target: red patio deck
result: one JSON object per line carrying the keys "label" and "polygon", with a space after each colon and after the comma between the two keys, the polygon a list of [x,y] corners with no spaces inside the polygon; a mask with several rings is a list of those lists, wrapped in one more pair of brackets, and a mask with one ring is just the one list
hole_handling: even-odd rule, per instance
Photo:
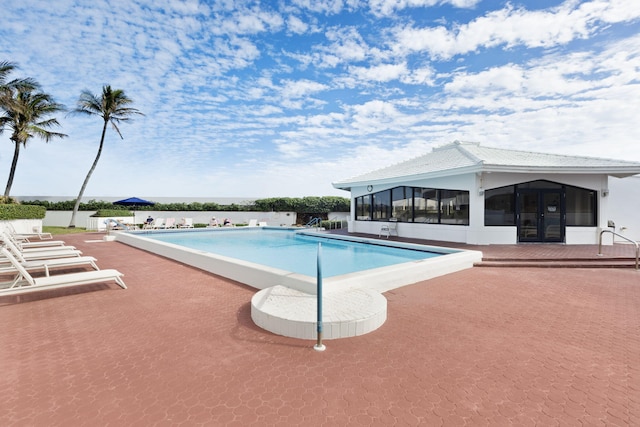
{"label": "red patio deck", "polygon": [[[361,337],[326,341],[326,352],[313,351],[313,342],[277,336],[255,327],[250,318],[250,300],[254,289],[115,242],[90,242],[103,236],[92,233],[61,236],[64,241],[99,259],[100,268],[116,268],[124,273],[127,291],[112,285],[97,285],[0,298],[0,426],[212,426],[465,425],[640,425],[640,273],[632,269],[474,268],[387,292],[389,318],[381,328]],[[509,247],[474,247],[493,257],[517,257],[530,250],[537,254],[550,250],[553,256],[590,256],[598,248],[540,245]],[[632,249],[605,248],[630,254]]]}

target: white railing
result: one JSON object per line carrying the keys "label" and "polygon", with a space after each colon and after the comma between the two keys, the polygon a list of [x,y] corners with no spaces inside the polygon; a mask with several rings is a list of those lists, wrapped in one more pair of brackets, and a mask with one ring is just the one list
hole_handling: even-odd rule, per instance
{"label": "white railing", "polygon": [[635,245],[636,250],[635,251],[635,270],[639,270],[640,247],[637,242],[630,239],[620,234],[614,232],[610,230],[601,230],[599,237],[598,256],[602,256],[602,237],[603,233],[607,232],[626,240],[630,242]]}

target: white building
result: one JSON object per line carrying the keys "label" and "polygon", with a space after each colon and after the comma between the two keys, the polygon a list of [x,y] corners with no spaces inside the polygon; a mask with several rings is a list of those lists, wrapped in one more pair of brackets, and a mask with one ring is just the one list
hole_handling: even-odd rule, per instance
{"label": "white building", "polygon": [[[625,209],[625,200],[638,200],[640,189],[633,175],[640,174],[640,163],[598,158],[558,155],[483,147],[476,143],[456,142],[434,149],[431,153],[350,179],[333,183],[333,187],[351,192],[351,215],[348,231],[379,235],[382,226],[392,223],[398,236],[473,244],[515,244],[523,242],[553,242],[571,244],[598,244],[601,229],[611,230],[640,241],[640,219],[637,215],[638,210]],[[609,235],[605,243],[613,241]]]}

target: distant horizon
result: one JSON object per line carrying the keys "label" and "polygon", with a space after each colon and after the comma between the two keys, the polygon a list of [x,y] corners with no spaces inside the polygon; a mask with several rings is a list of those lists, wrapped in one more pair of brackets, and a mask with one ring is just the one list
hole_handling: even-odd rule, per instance
{"label": "distant horizon", "polygon": [[[58,102],[73,110],[83,90],[100,95],[104,84],[124,91],[143,115],[119,126],[123,139],[109,127],[101,157],[84,192],[113,196],[144,195],[225,198],[343,196],[332,184],[410,159],[456,140],[477,142],[487,147],[595,157],[640,161],[640,127],[635,125],[640,114],[638,68],[640,57],[640,1],[610,0],[427,0],[201,1],[159,2],[151,0],[50,2],[23,0],[3,3],[3,23],[0,27],[0,61],[14,62],[19,68],[7,78],[33,77]],[[69,136],[46,143],[34,136],[21,152],[10,194],[77,195],[97,153],[103,127],[101,119],[62,113],[56,116],[62,126],[52,129]],[[8,178],[14,149],[8,128],[0,136],[0,179]]]}
{"label": "distant horizon", "polygon": [[[237,204],[237,205],[250,204],[258,200],[272,198],[292,198],[315,197],[339,197],[350,198],[350,194],[345,191],[345,196],[337,196],[333,195],[321,196],[282,196],[260,197],[198,197],[168,196],[156,197],[134,196],[140,198],[158,203],[166,204],[171,203],[191,203],[195,202],[202,203],[216,203],[220,205],[224,205]],[[10,196],[21,202],[38,200],[40,201],[57,202],[62,202],[76,199],[77,196]],[[82,203],[86,203],[92,200],[108,202],[113,202],[133,196],[114,197],[108,196],[82,196]]]}

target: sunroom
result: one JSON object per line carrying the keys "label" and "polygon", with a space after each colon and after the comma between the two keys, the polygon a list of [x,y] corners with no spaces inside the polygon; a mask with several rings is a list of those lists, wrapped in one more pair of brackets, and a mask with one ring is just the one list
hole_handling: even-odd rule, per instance
{"label": "sunroom", "polygon": [[608,202],[617,195],[610,194],[609,179],[629,177],[640,173],[640,163],[587,157],[567,156],[483,147],[478,143],[456,142],[434,149],[431,153],[347,180],[333,183],[334,187],[351,192],[351,215],[348,231],[379,235],[382,228],[393,222],[397,236],[473,244],[559,243],[574,244],[598,244],[600,231],[609,227],[613,221]]}

